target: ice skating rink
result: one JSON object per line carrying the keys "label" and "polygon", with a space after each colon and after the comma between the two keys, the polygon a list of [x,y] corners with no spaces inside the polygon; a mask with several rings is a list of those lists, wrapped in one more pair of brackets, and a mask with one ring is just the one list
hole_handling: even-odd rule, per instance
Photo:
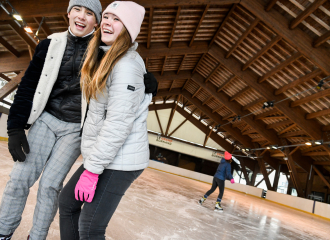
{"label": "ice skating rink", "polygon": [[[226,189],[222,205],[225,211],[221,213],[213,211],[215,201],[217,196],[218,190],[208,198],[203,206],[196,204],[200,197],[210,188],[209,184],[203,183],[151,169],[146,169],[139,179],[134,182],[123,198],[107,229],[106,239],[124,240],[149,239],[180,239],[213,240],[226,239],[268,239],[330,239],[330,221],[288,208],[254,197]],[[31,190],[20,226],[15,233],[12,240],[25,240],[32,225],[33,211],[35,206],[38,183],[36,183]],[[7,148],[7,142],[0,141],[0,164],[1,168],[0,193],[1,198],[13,164]],[[57,214],[51,226],[47,240],[59,240],[59,217]],[[66,180],[70,177],[81,164],[81,159],[78,159]]]}

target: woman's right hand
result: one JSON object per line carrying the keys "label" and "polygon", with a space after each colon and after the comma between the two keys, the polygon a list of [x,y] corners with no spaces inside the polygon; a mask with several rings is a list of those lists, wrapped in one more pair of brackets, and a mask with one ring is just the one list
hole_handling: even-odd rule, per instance
{"label": "woman's right hand", "polygon": [[234,179],[231,179],[231,183],[234,184],[235,183]]}

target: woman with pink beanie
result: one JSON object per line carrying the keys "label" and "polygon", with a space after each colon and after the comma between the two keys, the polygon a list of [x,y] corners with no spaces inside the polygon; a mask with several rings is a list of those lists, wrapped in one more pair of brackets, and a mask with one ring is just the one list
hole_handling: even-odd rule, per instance
{"label": "woman with pink beanie", "polygon": [[139,177],[149,162],[149,147],[146,121],[148,114],[148,107],[152,98],[152,93],[145,94],[144,77],[146,70],[143,60],[136,51],[138,45],[135,40],[140,31],[145,12],[143,7],[133,2],[127,1],[115,1],[106,8],[102,15],[102,21],[89,44],[85,60],[81,70],[81,84],[82,92],[88,104],[88,110],[83,127],[81,149],[83,160],[83,164],[75,173],[61,192],[59,200],[60,223],[61,239],[68,240],[88,239],[97,240],[105,239],[105,230],[122,197],[135,179]]}
{"label": "woman with pink beanie", "polygon": [[215,207],[215,211],[222,211],[223,209],[221,206],[221,202],[224,191],[225,185],[225,180],[227,179],[231,179],[231,184],[235,183],[233,177],[231,173],[231,168],[232,156],[229,152],[225,151],[224,156],[224,158],[222,158],[220,163],[214,176],[212,186],[210,190],[198,201],[201,206],[206,199],[206,198],[215,191],[218,186],[219,188],[219,194],[216,203]]}

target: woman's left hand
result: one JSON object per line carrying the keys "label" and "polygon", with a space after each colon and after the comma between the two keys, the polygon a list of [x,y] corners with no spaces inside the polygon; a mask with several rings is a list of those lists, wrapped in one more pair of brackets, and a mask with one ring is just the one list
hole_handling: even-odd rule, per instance
{"label": "woman's left hand", "polygon": [[85,170],[81,175],[79,180],[76,185],[75,190],[75,199],[79,201],[85,201],[89,203],[92,202],[95,192],[97,185],[99,175],[97,174],[92,173],[87,170]]}

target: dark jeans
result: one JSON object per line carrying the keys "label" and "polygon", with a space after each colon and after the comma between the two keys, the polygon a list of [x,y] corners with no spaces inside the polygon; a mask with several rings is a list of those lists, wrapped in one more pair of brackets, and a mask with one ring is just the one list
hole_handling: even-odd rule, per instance
{"label": "dark jeans", "polygon": [[224,192],[225,182],[225,181],[215,177],[214,176],[212,186],[211,188],[205,195],[209,196],[211,194],[216,190],[217,186],[219,187],[219,191],[218,200],[221,200]]}
{"label": "dark jeans", "polygon": [[96,190],[95,195],[91,203],[76,201],[75,196],[74,189],[84,169],[83,164],[74,174],[61,192],[59,198],[60,228],[60,235],[62,240],[105,240],[105,230],[122,197],[131,184],[144,170],[132,171],[126,171],[106,170],[100,175]]}

